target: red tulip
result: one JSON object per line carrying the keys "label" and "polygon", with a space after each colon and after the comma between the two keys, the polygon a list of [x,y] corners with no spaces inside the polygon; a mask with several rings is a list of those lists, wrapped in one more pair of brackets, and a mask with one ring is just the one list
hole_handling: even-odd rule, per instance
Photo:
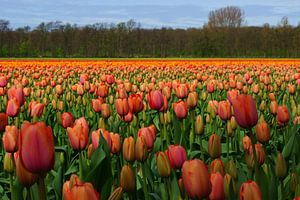
{"label": "red tulip", "polygon": [[210,171],[211,173],[215,173],[219,172],[223,177],[225,175],[225,171],[223,162],[220,158],[216,158],[218,159],[215,159],[211,162],[210,167]]}
{"label": "red tulip", "polygon": [[0,131],[1,133],[4,129],[5,131],[5,128],[8,124],[8,115],[7,115],[4,113],[0,113]]}
{"label": "red tulip", "polygon": [[188,108],[186,102],[182,101],[178,101],[180,102],[176,102],[173,104],[173,108],[177,118],[179,119],[183,119],[187,117],[188,112]]}
{"label": "red tulip", "polygon": [[116,99],[115,105],[117,113],[122,117],[124,117],[128,114],[129,110],[129,106],[128,101],[125,97],[125,99]]}
{"label": "red tulip", "polygon": [[188,85],[186,84],[182,84],[178,85],[175,89],[175,93],[177,97],[177,98],[182,99],[187,97],[188,95]]}
{"label": "red tulip", "polygon": [[220,101],[218,105],[218,110],[217,112],[220,118],[225,121],[230,119],[231,117],[231,106],[229,102],[227,101]]}
{"label": "red tulip", "polygon": [[16,98],[12,98],[14,99],[10,99],[7,103],[6,108],[6,114],[11,117],[15,117],[19,114],[20,110],[20,105]]}
{"label": "red tulip", "polygon": [[14,98],[18,101],[20,106],[22,106],[24,104],[25,100],[24,95],[23,88],[17,88],[14,86],[10,88],[7,93],[8,95],[8,99],[11,100],[9,99],[14,99]]}
{"label": "red tulip", "polygon": [[32,124],[26,121],[22,124],[19,140],[19,144],[20,156],[22,163],[27,170],[33,173],[38,173],[40,174],[45,173],[52,169],[54,165],[55,158],[54,144],[52,130],[50,126],[47,127],[44,122],[38,122]]}
{"label": "red tulip", "polygon": [[101,106],[101,116],[104,118],[108,118],[111,114],[110,108],[109,104],[103,103]]}
{"label": "red tulip", "polygon": [[1,76],[0,79],[0,87],[6,87],[6,86],[8,82],[8,78],[5,76]]}
{"label": "red tulip", "polygon": [[19,132],[18,128],[15,126],[6,126],[5,131],[2,138],[2,141],[4,149],[6,152],[13,153],[17,151],[18,147],[18,144],[17,146]]}
{"label": "red tulip", "polygon": [[65,128],[71,127],[73,124],[74,120],[73,116],[71,112],[64,112],[62,115],[62,126]]}
{"label": "red tulip", "polygon": [[209,93],[213,93],[214,91],[214,83],[213,82],[209,82],[207,85],[207,92]]}
{"label": "red tulip", "polygon": [[198,159],[193,159],[195,160],[191,160],[185,161],[182,167],[182,177],[185,190],[190,198],[195,199],[202,199],[208,197],[211,191],[211,185],[207,168],[204,162]]}
{"label": "red tulip", "polygon": [[75,120],[75,121],[72,127],[68,127],[67,130],[68,137],[72,148],[75,150],[81,150],[86,148],[88,143],[88,139],[89,129],[88,124],[84,117],[80,117],[82,118]]}
{"label": "red tulip", "polygon": [[223,178],[221,174],[217,172],[218,173],[212,173],[210,176],[210,180],[212,187],[211,194],[210,192],[209,199],[212,200],[224,200],[225,198],[224,187]]}
{"label": "red tulip", "polygon": [[237,97],[239,92],[237,91],[239,90],[229,90],[227,93],[227,98],[231,104],[233,102],[231,101]]}
{"label": "red tulip", "polygon": [[258,120],[258,115],[255,102],[252,97],[253,96],[241,94],[243,95],[238,95],[234,100],[233,98],[232,103],[234,111],[234,115],[237,123],[243,128],[250,128],[256,125]]}
{"label": "red tulip", "polygon": [[166,151],[166,153],[170,161],[171,167],[173,168],[180,169],[185,161],[187,160],[187,155],[185,150],[182,146],[178,145],[170,145]]}
{"label": "red tulip", "polygon": [[[150,150],[152,150],[156,137],[155,133],[153,135],[153,130],[152,130],[149,125],[149,127],[144,127],[139,129],[138,134],[139,137],[142,136],[144,137],[147,145],[147,149]],[[154,130],[155,131],[156,133],[156,130]],[[155,129],[155,125],[154,128]]]}
{"label": "red tulip", "polygon": [[131,94],[128,99],[129,108],[132,113],[134,114],[139,112],[143,110],[144,106],[142,99],[142,96],[139,94]]}
{"label": "red tulip", "polygon": [[256,182],[250,180],[248,181],[243,183],[240,188],[240,199],[245,200],[260,200],[262,199],[262,195],[259,187],[256,183]]}
{"label": "red tulip", "polygon": [[63,196],[64,200],[79,200],[83,199],[94,200],[99,200],[99,193],[96,191],[91,183],[83,183],[77,176],[73,174],[70,179],[70,180],[65,182],[63,186]]}
{"label": "red tulip", "polygon": [[282,126],[289,122],[290,118],[289,112],[287,106],[278,106],[276,119],[277,119],[278,124]]}
{"label": "red tulip", "polygon": [[102,83],[98,86],[96,93],[96,95],[101,97],[104,98],[108,96],[108,86]]}
{"label": "red tulip", "polygon": [[111,85],[112,84],[115,82],[114,76],[112,75],[106,75],[106,82]]}
{"label": "red tulip", "polygon": [[155,110],[159,110],[158,111],[163,107],[164,103],[163,95],[162,95],[161,91],[157,90],[155,90],[151,91],[147,96],[147,99],[149,104],[151,108],[151,109]]}
{"label": "red tulip", "polygon": [[80,81],[81,85],[85,84],[83,83],[89,80],[89,76],[87,74],[84,74],[80,75]]}
{"label": "red tulip", "polygon": [[30,102],[28,109],[28,113],[29,112],[31,117],[38,116],[36,117],[40,117],[42,116],[45,105],[44,104],[33,101],[34,102]]}

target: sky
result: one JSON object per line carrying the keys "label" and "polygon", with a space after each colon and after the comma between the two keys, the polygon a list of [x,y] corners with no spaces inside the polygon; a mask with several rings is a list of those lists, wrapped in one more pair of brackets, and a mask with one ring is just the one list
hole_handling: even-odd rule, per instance
{"label": "sky", "polygon": [[112,23],[117,23],[126,21],[133,19],[138,22],[145,28],[153,28],[168,27],[179,28],[200,27],[207,22],[207,18],[209,11],[230,5],[235,6],[239,6],[245,13],[246,26],[259,26],[268,23],[271,25],[277,25],[283,16],[287,16],[291,25],[298,25],[300,22],[300,0],[226,0],[147,0],[55,0],[0,0],[0,19],[5,19],[10,21],[10,26],[14,28],[27,25],[35,27],[42,22],[57,21],[68,22],[72,24],[82,25],[91,24],[99,22]]}

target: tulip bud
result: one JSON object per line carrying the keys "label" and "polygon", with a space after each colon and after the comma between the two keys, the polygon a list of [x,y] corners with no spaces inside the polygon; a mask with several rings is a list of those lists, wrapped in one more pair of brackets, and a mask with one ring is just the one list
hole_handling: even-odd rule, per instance
{"label": "tulip bud", "polygon": [[182,167],[182,177],[185,190],[190,198],[195,199],[202,199],[208,197],[211,191],[211,185],[207,168],[204,162],[200,160],[196,159],[192,160],[189,160],[185,161]]}
{"label": "tulip bud", "polygon": [[256,136],[257,140],[261,143],[265,143],[269,141],[270,139],[270,130],[268,124],[264,120],[260,122],[256,125],[255,131],[256,129]]}
{"label": "tulip bud", "polygon": [[264,100],[263,99],[259,107],[260,111],[263,112],[265,110],[266,106],[266,104]]}
{"label": "tulip bud", "polygon": [[115,189],[108,199],[109,200],[121,200],[122,199],[122,195],[123,191],[122,187],[117,187],[119,188]]}
{"label": "tulip bud", "polygon": [[128,165],[124,165],[122,168],[120,175],[120,186],[122,187],[125,192],[129,193],[134,191],[135,189],[135,179],[134,174],[130,166]]}
{"label": "tulip bud", "polygon": [[189,108],[193,109],[197,106],[198,100],[198,94],[196,92],[193,92],[189,93],[187,100],[187,104]]}
{"label": "tulip bud", "polygon": [[297,184],[299,183],[299,180],[296,173],[295,174],[294,172],[290,174],[290,188],[291,192],[293,192],[294,193],[296,189]]}
{"label": "tulip bud", "polygon": [[14,169],[14,165],[12,153],[5,153],[3,164],[3,166],[4,170],[8,173],[13,173]]}
{"label": "tulip bud", "polygon": [[180,102],[176,102],[173,104],[173,108],[177,118],[179,119],[183,119],[187,117],[188,112],[188,108],[186,102],[182,101],[178,101]]}
{"label": "tulip bud", "polygon": [[182,166],[182,165],[187,159],[186,151],[185,150],[182,146],[178,145],[170,145],[166,151],[166,153],[168,157],[172,168],[180,169]]}
{"label": "tulip bud", "polygon": [[134,140],[132,136],[125,138],[123,144],[123,156],[125,160],[130,162],[131,161],[133,162],[135,159],[135,147]]}
{"label": "tulip bud", "polygon": [[112,141],[111,152],[115,154],[119,153],[121,148],[120,135],[118,133],[114,134],[115,133],[110,133],[111,141]]}
{"label": "tulip bud", "polygon": [[229,160],[227,163],[227,173],[234,179],[238,178],[237,177],[237,171],[236,166],[233,160]]}
{"label": "tulip bud", "polygon": [[99,118],[98,124],[98,128],[106,129],[106,127],[105,120],[103,118]]}
{"label": "tulip bud", "polygon": [[278,106],[276,119],[277,119],[278,124],[281,126],[283,126],[289,122],[290,118],[290,116],[287,106]]}
{"label": "tulip bud", "polygon": [[18,128],[15,126],[6,126],[5,131],[3,135],[2,140],[3,146],[5,151],[9,153],[13,153],[17,151],[18,147],[17,144],[19,132]]}
{"label": "tulip bud", "polygon": [[137,161],[144,162],[147,158],[147,147],[146,142],[143,136],[139,136],[136,141],[135,148],[135,156]]}
{"label": "tulip bud", "polygon": [[88,152],[87,153],[88,159],[91,159],[92,155],[94,151],[93,143],[92,145],[91,143],[88,147]]}
{"label": "tulip bud", "polygon": [[285,178],[285,177],[287,173],[287,169],[286,162],[282,154],[283,153],[278,152],[276,162],[276,167],[275,169],[277,177],[281,178],[281,179]]}
{"label": "tulip bud", "polygon": [[212,134],[209,139],[208,146],[208,152],[211,158],[219,158],[221,155],[222,151],[221,140],[220,136],[216,134]]}
{"label": "tulip bud", "polygon": [[231,121],[227,121],[227,132],[226,133],[228,137],[233,137],[234,136],[234,132],[231,126]]}
{"label": "tulip bud", "polygon": [[262,200],[262,195],[259,187],[256,183],[256,182],[250,180],[250,181],[245,182],[241,185],[240,190],[240,199],[247,200]]}
{"label": "tulip bud", "polygon": [[101,116],[106,119],[107,118],[111,115],[110,107],[109,104],[104,103],[104,104],[101,105]]}
{"label": "tulip bud", "polygon": [[209,199],[225,199],[224,186],[223,178],[221,174],[219,173],[212,173],[210,176],[210,180],[212,187],[211,194],[210,192]]}
{"label": "tulip bud", "polygon": [[202,115],[198,115],[196,118],[195,127],[195,133],[198,135],[202,135],[204,132],[204,123]]}
{"label": "tulip bud", "polygon": [[221,159],[217,158],[218,159],[214,159],[211,163],[210,168],[210,173],[217,173],[217,172],[221,174],[223,176],[225,173],[223,161]]}
{"label": "tulip bud", "polygon": [[225,121],[230,119],[231,117],[231,107],[229,102],[227,101],[220,101],[218,105],[218,108],[217,112],[220,118]]}
{"label": "tulip bud", "polygon": [[167,155],[163,152],[157,152],[156,154],[156,158],[158,173],[161,177],[169,177],[171,172],[171,169],[170,162]]}
{"label": "tulip bud", "polygon": [[231,195],[232,196],[235,196],[236,190],[236,185],[234,180],[229,174],[225,174],[223,181],[224,179],[224,191],[226,199],[229,199]]}

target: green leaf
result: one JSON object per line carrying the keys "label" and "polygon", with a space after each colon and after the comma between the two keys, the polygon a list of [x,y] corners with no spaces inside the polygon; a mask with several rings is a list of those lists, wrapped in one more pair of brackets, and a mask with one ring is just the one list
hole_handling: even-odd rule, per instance
{"label": "green leaf", "polygon": [[287,145],[284,146],[283,151],[282,153],[285,158],[289,157],[292,151],[294,144],[294,143],[296,136],[296,132],[293,132],[292,135],[289,140],[287,144]]}
{"label": "green leaf", "polygon": [[58,171],[55,175],[53,181],[53,188],[55,192],[56,198],[57,199],[62,199],[62,191],[63,175],[63,171],[62,167],[59,167]]}
{"label": "green leaf", "polygon": [[172,200],[175,200],[180,199],[181,196],[180,191],[179,189],[176,175],[174,171],[172,171],[171,176],[171,188]]}

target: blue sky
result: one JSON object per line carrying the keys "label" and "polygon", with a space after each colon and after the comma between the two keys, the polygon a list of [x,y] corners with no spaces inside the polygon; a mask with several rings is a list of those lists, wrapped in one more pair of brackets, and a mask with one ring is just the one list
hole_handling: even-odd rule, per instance
{"label": "blue sky", "polygon": [[297,25],[300,21],[300,0],[274,0],[270,1],[264,0],[199,0],[153,0],[149,1],[143,0],[54,0],[0,0],[0,18],[9,20],[13,28],[28,25],[34,27],[42,22],[54,21],[58,20],[64,22],[75,23],[79,25],[92,24],[98,22],[116,23],[132,19],[141,23],[142,27],[151,28],[156,27],[158,28],[164,26],[178,28],[198,27],[207,22],[207,16],[210,10],[230,5],[239,6],[245,11],[245,17],[247,25],[261,25],[267,22],[272,25],[276,25],[283,16],[288,16],[290,24]]}

